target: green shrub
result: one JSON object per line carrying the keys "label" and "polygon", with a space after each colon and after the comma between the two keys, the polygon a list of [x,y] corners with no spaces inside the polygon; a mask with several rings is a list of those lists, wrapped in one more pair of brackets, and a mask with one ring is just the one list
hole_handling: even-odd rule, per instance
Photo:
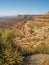
{"label": "green shrub", "polygon": [[34,53],[37,54],[35,53],[40,54],[49,54],[49,46],[47,45],[38,45],[35,50]]}
{"label": "green shrub", "polygon": [[21,52],[23,56],[28,56],[32,54],[33,50],[33,48],[29,47],[23,47],[22,49],[21,47]]}
{"label": "green shrub", "polygon": [[[14,45],[13,38],[14,38],[14,35],[11,30],[5,30],[4,32],[1,33],[1,35],[0,35],[0,65],[21,65],[23,60],[23,58],[20,52],[17,50],[17,47]],[[15,46],[15,47],[14,47]]]}

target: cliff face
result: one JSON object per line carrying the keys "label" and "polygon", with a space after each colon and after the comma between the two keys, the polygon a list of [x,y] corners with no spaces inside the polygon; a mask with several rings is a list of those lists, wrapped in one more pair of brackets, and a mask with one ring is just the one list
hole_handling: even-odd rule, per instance
{"label": "cliff face", "polygon": [[[15,17],[15,21],[14,19],[6,19],[6,20],[11,21],[11,20],[14,22],[12,23],[13,22],[8,22],[6,25],[5,22],[3,27],[3,23],[2,26],[0,28],[2,27],[4,29],[5,26],[5,30],[6,28],[14,30],[16,32],[14,32],[16,36],[15,41],[15,43],[17,43],[21,45],[22,46],[26,45],[24,46],[28,45],[26,46],[30,46],[34,45],[35,46],[41,44],[49,44],[49,11],[47,14],[41,15],[18,15],[16,19]],[[1,24],[0,23],[0,25],[1,25]]]}
{"label": "cliff face", "polygon": [[[23,20],[17,24],[13,25],[13,28],[12,28],[16,33],[15,32],[16,36],[15,41],[16,42],[22,46],[26,45],[24,46],[28,45],[26,46],[36,46],[42,44],[48,44],[49,46],[49,15],[47,14],[45,14],[40,16],[35,16],[33,20],[32,19],[25,21],[27,20]],[[20,15],[20,17],[21,17],[21,16]],[[24,19],[24,16],[23,17]]]}

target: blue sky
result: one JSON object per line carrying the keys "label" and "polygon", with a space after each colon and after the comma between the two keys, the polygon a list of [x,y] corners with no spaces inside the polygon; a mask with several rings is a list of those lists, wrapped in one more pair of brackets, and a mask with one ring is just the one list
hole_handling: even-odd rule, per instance
{"label": "blue sky", "polygon": [[43,14],[48,12],[49,10],[49,0],[0,0],[0,16],[11,16],[21,14]]}

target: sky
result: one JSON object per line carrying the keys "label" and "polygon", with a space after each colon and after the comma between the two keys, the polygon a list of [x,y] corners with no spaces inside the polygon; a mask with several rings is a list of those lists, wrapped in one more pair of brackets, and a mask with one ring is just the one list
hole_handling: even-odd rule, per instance
{"label": "sky", "polygon": [[29,14],[27,15],[32,14],[30,15],[37,14],[43,14],[48,12],[49,10],[49,0],[0,0],[0,16],[15,16],[21,14],[25,15],[24,14],[26,15]]}

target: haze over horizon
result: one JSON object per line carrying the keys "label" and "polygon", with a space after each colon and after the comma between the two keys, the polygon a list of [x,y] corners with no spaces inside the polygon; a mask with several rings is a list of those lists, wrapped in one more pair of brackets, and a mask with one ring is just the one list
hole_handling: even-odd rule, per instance
{"label": "haze over horizon", "polygon": [[0,16],[16,16],[20,14],[24,14],[22,15],[26,14],[24,15],[31,14],[43,14],[48,12],[49,10],[49,0],[0,0]]}

